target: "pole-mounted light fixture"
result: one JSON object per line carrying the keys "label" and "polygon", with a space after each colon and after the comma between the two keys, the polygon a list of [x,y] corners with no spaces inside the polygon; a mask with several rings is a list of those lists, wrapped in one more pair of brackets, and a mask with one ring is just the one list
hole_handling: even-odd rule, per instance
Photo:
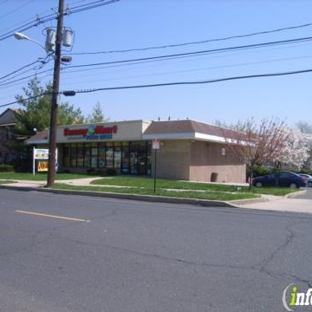
{"label": "pole-mounted light fixture", "polygon": [[26,40],[36,43],[38,45],[46,51],[46,48],[39,42],[22,33],[18,32],[16,32],[15,31],[14,36],[17,40]]}

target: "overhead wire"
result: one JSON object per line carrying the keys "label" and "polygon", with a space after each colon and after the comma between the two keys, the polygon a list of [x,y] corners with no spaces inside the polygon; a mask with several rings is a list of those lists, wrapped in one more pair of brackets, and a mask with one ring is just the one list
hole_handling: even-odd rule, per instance
{"label": "overhead wire", "polygon": [[[41,17],[36,17],[38,18],[21,26],[3,34],[0,34],[0,41],[2,41],[9,38],[17,31],[22,32],[31,28],[39,26],[40,24],[48,22],[53,20],[57,18],[57,14],[53,13],[40,18]],[[85,5],[81,5],[70,9],[69,10],[65,10],[63,16],[67,16],[68,15],[77,13],[110,4],[120,1],[121,0],[97,0],[99,1],[94,1]]]}
{"label": "overhead wire", "polygon": [[[311,73],[312,69],[305,69],[307,70],[302,70],[283,72],[274,73],[256,74],[240,76],[236,76],[220,78],[216,79],[205,80],[195,81],[188,81],[172,82],[151,84],[139,85],[134,85],[111,87],[96,88],[94,89],[82,90],[72,91],[74,90],[66,91],[60,91],[59,94],[68,95],[72,95],[86,93],[90,93],[102,91],[124,90],[129,89],[150,88],[171,86],[186,85],[191,85],[206,84],[223,82],[230,81],[248,79],[273,77],[280,76],[295,75],[300,74]],[[25,101],[40,97],[48,94],[52,94],[52,92],[44,92],[42,94],[24,99]],[[19,101],[12,102],[0,105],[0,108],[18,103]]]}
{"label": "overhead wire", "polygon": [[[0,82],[3,79],[8,78],[8,77],[20,72],[26,68],[30,67],[31,66],[39,63],[40,66],[42,66],[48,63],[50,55],[46,55],[48,56],[45,58],[39,58],[35,61],[21,67],[20,68],[13,71],[1,77],[0,78]],[[34,66],[33,68],[29,70],[32,70],[36,68]],[[16,77],[15,75],[13,78]],[[6,81],[5,79],[4,81]]]}
{"label": "overhead wire", "polygon": [[[52,69],[48,69],[44,71],[41,71],[41,72],[29,75],[15,80],[13,80],[9,82],[0,83],[0,87],[1,87],[5,86],[10,85],[17,82],[24,81],[27,79],[31,78],[35,75],[39,76],[39,75],[47,72],[51,72],[53,71],[53,67]],[[40,77],[43,78],[45,77]]]}
{"label": "overhead wire", "polygon": [[90,67],[107,65],[122,64],[142,62],[148,61],[169,59],[171,60],[175,58],[194,56],[203,54],[220,53],[239,50],[258,48],[273,46],[277,45],[294,43],[310,41],[312,40],[312,37],[305,37],[303,38],[291,39],[269,42],[248,45],[236,46],[214,49],[205,50],[188,52],[171,54],[140,58],[122,60],[105,62],[94,63],[68,66],[67,69],[76,68]]}
{"label": "overhead wire", "polygon": [[[312,69],[307,69],[305,70],[301,70],[285,72],[273,73],[258,74],[239,76],[228,77],[216,79],[209,80],[193,81],[171,82],[165,83],[150,84],[142,85],[132,85],[128,86],[110,87],[97,88],[93,89],[86,90],[70,91],[76,94],[83,93],[88,93],[102,91],[122,90],[129,89],[148,88],[169,86],[186,85],[205,84],[222,82],[229,81],[246,79],[259,78],[273,77],[280,76],[292,75],[308,73],[312,72]],[[61,94],[65,94],[63,93],[67,91],[62,91]]]}
{"label": "overhead wire", "polygon": [[[306,42],[312,40],[312,37],[306,37],[302,38],[290,39],[285,40],[269,42],[255,44],[249,45],[235,46],[223,48],[206,50],[197,51],[182,53],[171,54],[141,58],[121,60],[115,61],[95,63],[85,64],[62,67],[62,72],[73,73],[78,71],[72,69],[83,68],[80,72],[86,70],[86,68],[97,67],[107,68],[118,67],[128,65],[136,65],[148,62],[157,62],[182,58],[189,57],[199,56],[207,54],[230,52],[240,50],[247,50],[251,49],[258,48],[270,47],[278,45]],[[28,79],[33,75],[29,75],[18,79],[7,82],[0,83],[0,87],[9,85],[13,83],[19,82]],[[37,73],[39,74],[52,71],[53,69],[41,72]]]}
{"label": "overhead wire", "polygon": [[31,0],[26,3],[22,5],[19,5],[18,8],[4,14],[5,15],[0,15],[0,19],[2,19],[14,13],[15,13],[28,5],[32,2],[34,1],[32,0]]}
{"label": "overhead wire", "polygon": [[[258,64],[281,62],[285,61],[303,59],[312,58],[312,54],[311,56],[295,57],[291,58],[277,59],[266,61],[259,61],[255,62],[241,63],[229,65],[213,66],[202,68],[191,69],[166,72],[156,73],[152,73],[141,75],[133,75],[115,78],[108,77],[104,79],[98,79],[91,81],[87,81],[90,83],[100,82],[107,81],[119,80],[148,77],[163,76],[168,75],[185,73],[202,71],[207,70],[211,70],[225,68],[229,68],[246,66]],[[95,76],[90,74],[88,75],[83,74],[83,77],[78,77],[82,79],[79,81],[73,81],[73,78],[66,77],[63,79],[63,83],[67,86],[72,84],[76,84],[85,83],[86,81],[86,77],[91,76]],[[70,83],[66,83],[66,80],[70,80]]]}
{"label": "overhead wire", "polygon": [[225,41],[235,39],[246,38],[255,36],[275,33],[285,31],[298,29],[312,26],[312,23],[307,23],[299,25],[295,26],[292,26],[281,28],[276,29],[250,33],[246,34],[229,36],[226,37],[209,39],[198,41],[194,41],[175,44],[162,45],[158,46],[151,46],[147,47],[137,48],[118,50],[113,50],[93,52],[83,52],[69,53],[72,55],[86,55],[107,54],[126,53],[131,52],[144,51],[160,49],[180,47],[192,45],[196,45],[209,43],[216,42]]}

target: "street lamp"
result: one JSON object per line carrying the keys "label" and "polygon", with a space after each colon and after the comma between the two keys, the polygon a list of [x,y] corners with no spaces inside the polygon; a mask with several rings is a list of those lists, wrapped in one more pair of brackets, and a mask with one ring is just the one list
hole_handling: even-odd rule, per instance
{"label": "street lamp", "polygon": [[19,40],[27,40],[35,43],[45,50],[46,51],[45,47],[42,44],[35,40],[22,33],[18,32],[15,32],[14,35],[15,38]]}

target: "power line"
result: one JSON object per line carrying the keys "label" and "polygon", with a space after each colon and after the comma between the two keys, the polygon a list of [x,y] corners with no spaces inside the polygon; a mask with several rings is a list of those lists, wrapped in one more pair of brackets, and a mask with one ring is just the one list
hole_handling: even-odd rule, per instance
{"label": "power line", "polygon": [[18,7],[18,8],[11,11],[5,14],[0,16],[0,19],[2,19],[20,10],[31,3],[32,2],[34,1],[32,0],[29,1],[23,5]]}
{"label": "power line", "polygon": [[[0,87],[12,84],[12,83],[19,82],[32,77],[35,75],[33,74],[30,75],[26,76],[25,76],[21,78],[17,79],[7,82],[0,83]],[[47,72],[51,72],[53,71],[53,67],[52,69],[48,69],[34,74],[37,75],[37,76],[39,75]]]}
{"label": "power line", "polygon": [[120,1],[121,0],[111,0],[105,3],[102,3],[106,0],[98,0],[100,1],[95,1],[95,2],[83,5],[77,6],[71,9],[66,13],[63,15],[68,15],[80,12],[85,11],[99,7],[103,5],[110,4]]}
{"label": "power line", "polygon": [[[46,92],[42,93],[42,94],[30,97],[29,97],[26,99],[22,99],[22,101],[28,101],[30,100],[39,98],[46,95],[52,95],[52,92]],[[1,105],[0,104],[0,108],[3,107],[9,106],[15,104],[22,102],[21,101],[21,100],[17,101],[16,101]]]}
{"label": "power line", "polygon": [[[17,28],[9,32],[0,35],[0,41],[2,41],[9,38],[17,31],[22,32],[32,28],[35,27],[39,26],[39,25],[53,20],[57,18],[56,14],[53,13],[48,15],[41,18],[37,17],[36,19]],[[84,5],[82,5],[69,9],[66,10],[63,15],[64,16],[77,13],[110,4],[120,1],[121,0],[97,0],[99,1],[94,1],[91,3]]]}
{"label": "power line", "polygon": [[157,60],[171,59],[191,56],[195,56],[205,54],[219,53],[232,51],[265,47],[277,45],[294,43],[303,42],[312,40],[312,37],[306,37],[302,38],[292,39],[278,41],[268,42],[248,45],[238,46],[233,46],[231,47],[214,49],[197,51],[164,55],[149,57],[123,60],[106,62],[94,63],[78,65],[70,66],[66,67],[66,69],[75,68],[89,67],[106,65],[121,64],[133,63]]}
{"label": "power line", "polygon": [[[87,90],[69,91],[62,91],[58,94],[68,95],[72,95],[86,93],[90,93],[102,91],[124,90],[129,89],[149,88],[170,86],[185,85],[189,85],[206,84],[224,82],[229,81],[249,79],[274,77],[300,74],[311,73],[312,69],[305,69],[307,70],[302,70],[283,72],[275,73],[257,74],[240,76],[226,77],[217,79],[196,81],[192,81],[172,82],[153,84],[139,85],[119,86],[115,87],[107,87],[91,89]],[[22,99],[25,101],[37,98],[46,95],[51,95],[51,92],[46,92],[39,95],[25,99]],[[6,104],[0,105],[0,108],[3,107],[15,104],[21,101],[15,101]]]}
{"label": "power line", "polygon": [[139,48],[116,50],[92,52],[69,53],[72,55],[87,55],[106,54],[125,53],[139,51],[144,51],[160,49],[180,47],[184,46],[204,44],[209,43],[229,40],[234,39],[246,38],[249,37],[274,33],[302,28],[312,26],[312,23],[308,23],[300,25],[275,29],[257,32],[247,34],[237,35],[220,38],[208,39],[200,41],[194,41],[176,44],[163,45],[159,46],[154,46]]}
{"label": "power line", "polygon": [[[151,57],[144,58],[130,59],[116,61],[95,63],[86,64],[70,66],[63,67],[62,70],[72,69],[77,68],[81,68],[101,66],[109,67],[109,68],[117,66],[132,65],[137,65],[142,63],[159,61],[196,56],[200,55],[218,53],[229,52],[239,50],[269,47],[276,45],[287,44],[309,41],[312,40],[312,37],[301,38],[291,39],[279,41],[260,43],[256,44],[239,46],[234,46],[225,48],[205,50],[174,54],[163,55]],[[33,76],[34,75],[29,75],[21,78],[6,82],[0,83],[0,87],[8,85],[25,80]],[[51,71],[50,69],[36,73],[38,75]]]}
{"label": "power line", "polygon": [[[15,71],[9,73],[4,76],[0,77],[0,81],[1,80],[8,77],[13,75],[23,70],[24,69],[29,67],[35,64],[40,63],[42,66],[48,62],[47,60],[49,56],[45,57],[47,58],[42,59],[38,59],[35,61],[29,64],[23,66],[16,70],[13,70]],[[33,67],[31,70],[34,69]],[[15,75],[13,78],[16,77]]]}
{"label": "power line", "polygon": [[[170,86],[183,85],[189,85],[202,84],[215,83],[229,81],[246,79],[259,78],[271,77],[291,75],[308,73],[312,72],[312,69],[308,69],[306,70],[302,70],[286,72],[274,73],[260,74],[240,76],[228,77],[217,79],[210,80],[194,81],[177,82],[161,83],[156,84],[138,85],[114,87],[97,88],[95,89],[75,91],[66,91],[69,92],[75,92],[75,94],[84,93],[88,93],[102,91],[120,90],[129,89],[147,88],[158,87]],[[60,93],[64,93],[63,94],[67,92],[65,91]]]}

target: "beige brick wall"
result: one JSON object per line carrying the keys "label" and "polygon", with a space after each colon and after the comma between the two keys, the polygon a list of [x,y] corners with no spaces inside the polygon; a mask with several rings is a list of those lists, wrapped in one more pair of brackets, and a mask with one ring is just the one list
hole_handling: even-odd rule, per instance
{"label": "beige brick wall", "polygon": [[[211,175],[213,172],[217,173],[217,182],[229,182],[244,183],[246,178],[246,169],[245,165],[240,163],[235,159],[226,151],[225,155],[222,155],[222,148],[225,147],[221,144],[190,140],[172,140],[168,141],[162,140],[160,148],[157,152],[157,178],[199,181],[211,182]],[[152,152],[152,172],[154,172],[154,149]]]}
{"label": "beige brick wall", "polygon": [[232,156],[227,150],[223,156],[222,154],[222,148],[225,148],[222,144],[202,142],[200,141],[196,141],[192,143],[191,153],[190,174],[190,180],[197,181],[204,181],[208,182],[211,181],[211,175],[213,172],[217,173],[217,182],[229,182],[244,183],[246,179],[246,166],[235,159]]}
{"label": "beige brick wall", "polygon": [[[162,140],[161,143],[160,148],[157,152],[157,157],[156,174],[157,178],[172,179],[189,180],[190,151],[190,140],[172,140],[168,141]],[[156,151],[152,150],[152,172],[154,172],[154,157]]]}

